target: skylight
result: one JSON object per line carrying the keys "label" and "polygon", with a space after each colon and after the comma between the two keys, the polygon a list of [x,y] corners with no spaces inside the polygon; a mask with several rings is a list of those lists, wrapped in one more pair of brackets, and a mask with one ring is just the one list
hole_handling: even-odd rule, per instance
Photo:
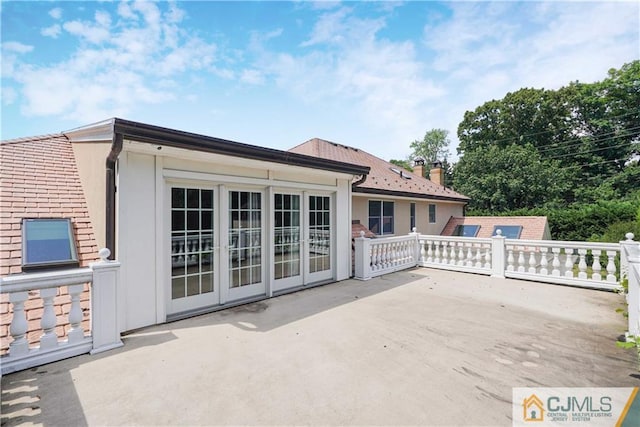
{"label": "skylight", "polygon": [[399,175],[400,175],[401,178],[408,180],[412,179],[412,177],[401,170],[400,170],[396,168],[390,167],[390,170],[395,173]]}
{"label": "skylight", "polygon": [[78,266],[78,261],[77,252],[70,219],[23,219],[22,228],[22,264],[23,270]]}
{"label": "skylight", "polygon": [[476,237],[481,226],[477,225],[464,225],[460,224],[455,227],[453,234],[453,236],[468,237]]}
{"label": "skylight", "polygon": [[522,228],[524,228],[520,225],[494,225],[492,236],[495,236],[498,229],[500,229],[503,237],[510,239],[519,239],[521,234]]}

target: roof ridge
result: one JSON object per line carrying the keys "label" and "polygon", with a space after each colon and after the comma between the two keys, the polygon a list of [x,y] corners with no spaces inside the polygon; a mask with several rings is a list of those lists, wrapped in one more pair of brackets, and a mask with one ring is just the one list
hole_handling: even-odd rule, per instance
{"label": "roof ridge", "polygon": [[36,141],[62,137],[68,139],[65,134],[61,133],[49,134],[45,134],[34,136],[22,137],[4,140],[0,140],[0,144],[12,144],[26,142],[32,142]]}

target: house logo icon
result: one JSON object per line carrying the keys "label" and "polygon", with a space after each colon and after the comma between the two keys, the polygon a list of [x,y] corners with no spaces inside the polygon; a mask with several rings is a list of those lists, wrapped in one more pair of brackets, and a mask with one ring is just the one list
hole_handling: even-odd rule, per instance
{"label": "house logo icon", "polygon": [[544,408],[543,403],[534,393],[529,397],[524,399],[523,403],[524,413],[524,421],[544,421]]}

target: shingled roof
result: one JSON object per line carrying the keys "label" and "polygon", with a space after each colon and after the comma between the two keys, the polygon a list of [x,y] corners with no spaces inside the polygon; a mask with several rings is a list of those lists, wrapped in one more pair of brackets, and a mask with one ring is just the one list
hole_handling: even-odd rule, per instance
{"label": "shingled roof", "polygon": [[428,179],[409,172],[401,168],[360,149],[347,146],[320,139],[314,138],[299,145],[289,150],[291,152],[349,163],[369,166],[371,170],[365,181],[354,187],[353,191],[356,192],[431,199],[451,200],[467,202],[469,198],[443,186],[434,183]]}
{"label": "shingled roof", "polygon": [[73,225],[80,265],[85,266],[97,259],[97,246],[76,164],[71,142],[63,134],[56,134],[10,140],[0,142],[0,271],[0,275],[5,276],[22,272],[22,238],[21,223],[23,218],[70,218]]}
{"label": "shingled roof", "polygon": [[546,216],[469,216],[467,217],[451,217],[441,233],[442,236],[452,236],[457,225],[475,225],[480,226],[478,233],[475,237],[482,238],[488,238],[492,237],[494,226],[522,226],[522,230],[519,238],[523,240],[551,240],[550,232]]}

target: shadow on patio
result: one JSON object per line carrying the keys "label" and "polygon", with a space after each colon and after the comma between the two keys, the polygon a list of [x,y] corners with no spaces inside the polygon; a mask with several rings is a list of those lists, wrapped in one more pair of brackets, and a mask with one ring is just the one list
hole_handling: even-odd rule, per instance
{"label": "shadow on patio", "polygon": [[318,424],[511,425],[511,388],[530,386],[639,386],[636,355],[616,347],[615,338],[625,330],[624,318],[615,312],[624,297],[613,293],[427,269],[414,269],[376,278],[366,282],[351,280],[142,330],[124,337],[126,347],[96,356],[82,356],[5,376],[2,380],[2,424],[41,423],[52,425],[105,425]]}

